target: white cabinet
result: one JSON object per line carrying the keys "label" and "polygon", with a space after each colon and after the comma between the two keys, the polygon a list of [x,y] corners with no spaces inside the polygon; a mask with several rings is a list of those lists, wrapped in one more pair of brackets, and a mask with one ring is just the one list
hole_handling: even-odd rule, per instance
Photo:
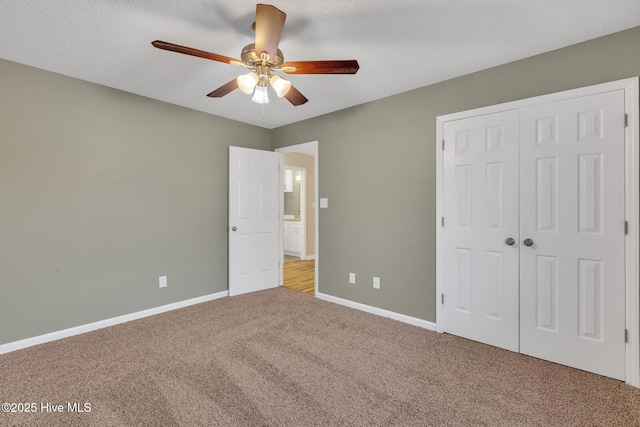
{"label": "white cabinet", "polygon": [[289,255],[300,256],[301,252],[301,221],[284,221],[284,252]]}

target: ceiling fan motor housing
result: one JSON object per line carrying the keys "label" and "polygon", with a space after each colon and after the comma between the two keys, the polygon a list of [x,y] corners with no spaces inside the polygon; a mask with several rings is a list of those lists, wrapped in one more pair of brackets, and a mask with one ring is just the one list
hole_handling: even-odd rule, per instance
{"label": "ceiling fan motor housing", "polygon": [[[243,48],[241,55],[241,59],[247,66],[252,67],[262,64],[262,60],[259,54],[255,50],[255,44],[249,44]],[[280,49],[278,49],[275,58],[271,58],[267,63],[272,68],[279,68],[284,62],[284,58],[282,53]]]}

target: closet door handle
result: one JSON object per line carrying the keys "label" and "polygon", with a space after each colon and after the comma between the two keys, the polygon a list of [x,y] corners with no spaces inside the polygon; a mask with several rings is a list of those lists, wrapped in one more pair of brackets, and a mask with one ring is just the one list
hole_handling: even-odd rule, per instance
{"label": "closet door handle", "polygon": [[510,246],[513,246],[515,244],[515,240],[512,238],[507,238],[505,241],[506,244]]}
{"label": "closet door handle", "polygon": [[234,226],[232,227],[232,231],[235,231],[233,232],[237,231],[237,227],[235,226]]}
{"label": "closet door handle", "polygon": [[524,245],[529,247],[533,245],[534,243],[535,242],[531,239],[526,239],[523,241]]}

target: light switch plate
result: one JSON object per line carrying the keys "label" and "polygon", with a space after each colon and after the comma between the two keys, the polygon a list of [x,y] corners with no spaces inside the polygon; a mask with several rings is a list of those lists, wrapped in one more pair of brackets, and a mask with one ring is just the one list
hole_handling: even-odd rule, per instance
{"label": "light switch plate", "polygon": [[320,208],[328,208],[328,198],[320,198]]}
{"label": "light switch plate", "polygon": [[349,273],[349,283],[351,284],[355,284],[356,282],[356,274],[354,273]]}
{"label": "light switch plate", "polygon": [[159,287],[162,288],[167,286],[167,276],[163,276],[159,277]]}

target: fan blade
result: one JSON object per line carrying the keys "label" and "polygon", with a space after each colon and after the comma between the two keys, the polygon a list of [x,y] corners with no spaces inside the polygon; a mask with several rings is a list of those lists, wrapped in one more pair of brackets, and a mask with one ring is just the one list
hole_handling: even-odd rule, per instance
{"label": "fan blade", "polygon": [[309,100],[293,86],[291,86],[290,90],[284,96],[289,102],[295,106],[301,105],[306,103]]}
{"label": "fan blade", "polygon": [[283,72],[290,74],[355,74],[359,69],[359,63],[355,60],[322,60],[320,61],[308,61],[288,62],[284,63],[281,67]]}
{"label": "fan blade", "polygon": [[255,41],[255,51],[258,56],[263,52],[267,52],[271,61],[275,58],[286,18],[286,14],[273,6],[261,4],[257,4],[256,8]]}
{"label": "fan blade", "polygon": [[234,65],[245,65],[242,61],[229,57],[196,49],[191,48],[179,45],[158,40],[152,42],[152,45],[157,48],[170,51],[217,61]]}
{"label": "fan blade", "polygon": [[224,85],[213,91],[206,96],[211,97],[212,97],[216,98],[225,96],[226,95],[234,90],[238,88],[237,79],[233,79]]}

